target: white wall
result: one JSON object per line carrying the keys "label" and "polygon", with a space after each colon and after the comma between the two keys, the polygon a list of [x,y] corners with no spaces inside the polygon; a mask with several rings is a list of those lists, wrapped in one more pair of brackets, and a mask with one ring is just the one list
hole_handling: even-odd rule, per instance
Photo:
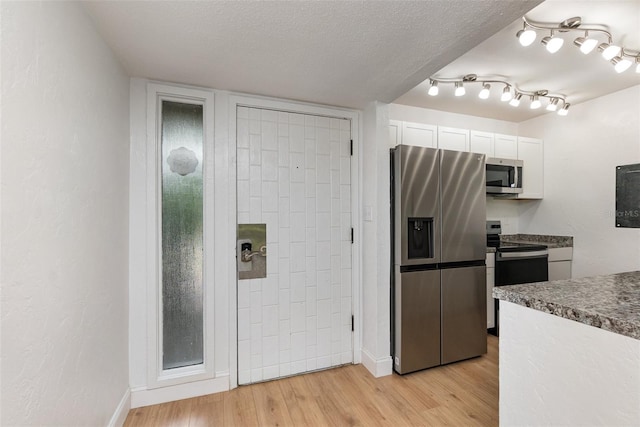
{"label": "white wall", "polygon": [[368,105],[363,114],[364,129],[362,199],[364,219],[363,223],[362,268],[363,309],[362,314],[363,333],[362,346],[363,363],[374,376],[390,375],[392,371],[390,351],[390,209],[388,132],[389,108],[388,104],[373,103]]}
{"label": "white wall", "polygon": [[544,139],[545,188],[543,201],[537,202],[523,202],[520,206],[519,231],[523,233],[553,234],[574,236],[573,277],[581,277],[640,269],[640,229],[615,228],[615,166],[640,162],[640,85],[630,88],[571,107],[570,114],[565,117],[547,114],[520,124],[520,133]]}
{"label": "white wall", "polygon": [[501,324],[499,353],[500,365],[500,392],[499,413],[500,425],[511,426],[636,426],[640,424],[640,341],[632,338],[501,300],[500,307]]}
{"label": "white wall", "polygon": [[79,4],[54,2],[2,2],[2,277],[2,425],[102,425],[123,420],[112,415],[126,415],[128,393],[128,363],[127,330],[128,206],[129,82],[121,67],[95,30]]}

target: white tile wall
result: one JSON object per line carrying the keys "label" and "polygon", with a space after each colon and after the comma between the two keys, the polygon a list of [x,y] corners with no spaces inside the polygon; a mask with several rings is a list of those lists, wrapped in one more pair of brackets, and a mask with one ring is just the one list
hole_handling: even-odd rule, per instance
{"label": "white tile wall", "polygon": [[239,222],[267,223],[267,278],[238,281],[238,349],[239,383],[244,384],[352,362],[351,301],[351,276],[350,121],[245,107],[239,107],[237,113],[237,202]]}

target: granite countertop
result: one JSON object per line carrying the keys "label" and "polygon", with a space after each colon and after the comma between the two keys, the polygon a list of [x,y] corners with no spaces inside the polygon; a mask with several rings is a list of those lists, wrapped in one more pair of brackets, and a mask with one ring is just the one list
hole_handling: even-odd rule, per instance
{"label": "granite countertop", "polygon": [[550,248],[573,247],[573,237],[569,236],[540,235],[532,234],[522,234],[504,235],[504,234],[500,236],[501,241],[521,243],[534,243],[543,244]]}
{"label": "granite countertop", "polygon": [[602,276],[548,282],[494,287],[493,296],[498,299],[510,302],[612,332],[640,340],[640,271],[636,271]]}
{"label": "granite countertop", "polygon": [[[510,235],[500,235],[500,241],[519,243],[540,244],[546,245],[549,248],[573,247],[573,237],[569,236],[538,235],[535,234],[514,234]],[[496,253],[496,248],[494,247],[487,247],[486,253]]]}

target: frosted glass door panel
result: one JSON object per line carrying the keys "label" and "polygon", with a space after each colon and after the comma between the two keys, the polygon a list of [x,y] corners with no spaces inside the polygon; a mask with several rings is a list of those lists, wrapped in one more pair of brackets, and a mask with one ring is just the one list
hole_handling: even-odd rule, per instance
{"label": "frosted glass door panel", "polygon": [[162,365],[164,370],[203,363],[203,199],[203,106],[163,101],[161,138],[162,156],[162,313]]}
{"label": "frosted glass door panel", "polygon": [[238,382],[244,384],[311,371],[352,362],[351,299],[351,191],[350,120],[339,119],[243,107],[237,109],[237,202],[239,224],[266,223],[267,277],[262,279],[239,280],[237,284],[238,294]]}

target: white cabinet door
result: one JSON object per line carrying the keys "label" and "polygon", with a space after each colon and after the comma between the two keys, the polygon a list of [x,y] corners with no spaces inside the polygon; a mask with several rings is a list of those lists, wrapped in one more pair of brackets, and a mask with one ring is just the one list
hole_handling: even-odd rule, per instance
{"label": "white cabinet door", "polygon": [[523,189],[522,193],[518,195],[518,199],[542,199],[544,191],[543,160],[543,141],[539,139],[523,137],[518,137],[518,159],[523,161],[523,175],[522,179]]}
{"label": "white cabinet door", "polygon": [[487,329],[495,327],[495,311],[494,309],[495,301],[492,295],[493,290],[495,281],[495,268],[486,268],[487,292]]}
{"label": "white cabinet door", "polygon": [[572,257],[573,247],[563,247],[561,248],[550,248],[548,251],[549,254],[548,273],[549,280],[562,280],[571,278]]}
{"label": "white cabinet door", "polygon": [[494,141],[495,153],[493,157],[499,158],[512,159],[517,159],[517,137],[512,135],[494,134]]}
{"label": "white cabinet door", "polygon": [[402,122],[402,144],[415,146],[437,148],[437,127],[438,126],[418,123]]}
{"label": "white cabinet door", "polygon": [[442,127],[438,126],[438,148],[457,151],[469,151],[470,143],[469,145],[470,134],[469,130],[465,129]]}
{"label": "white cabinet door", "polygon": [[557,261],[553,262],[548,262],[548,277],[549,281],[571,279],[571,261]]}
{"label": "white cabinet door", "polygon": [[390,136],[389,143],[390,149],[398,145],[402,144],[402,122],[394,120],[389,120],[389,128]]}
{"label": "white cabinet door", "polygon": [[494,152],[494,133],[475,131],[471,130],[470,133],[470,151],[476,153],[484,154],[488,157],[495,157]]}

